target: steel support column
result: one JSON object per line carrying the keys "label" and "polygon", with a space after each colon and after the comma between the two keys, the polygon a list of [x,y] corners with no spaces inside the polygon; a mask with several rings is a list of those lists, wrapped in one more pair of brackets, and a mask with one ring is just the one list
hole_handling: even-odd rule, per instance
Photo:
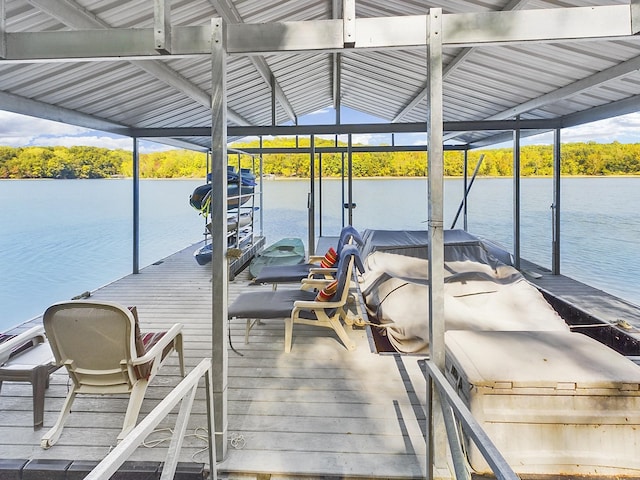
{"label": "steel support column", "polygon": [[518,126],[513,133],[513,251],[515,266],[518,270],[520,267],[520,203],[521,198],[520,179],[520,136],[521,132]]}
{"label": "steel support column", "polygon": [[[427,19],[428,116],[427,121],[428,147],[428,214],[429,294],[429,338],[431,359],[440,370],[444,372],[445,360],[444,329],[444,241],[443,216],[444,178],[443,118],[442,45],[442,9],[430,9]],[[434,386],[429,383],[427,395],[430,399],[429,432],[429,441],[427,465],[427,478],[447,478],[451,476],[447,464],[447,447],[446,434],[439,395]]]}
{"label": "steel support column", "polygon": [[212,83],[212,159],[211,222],[213,234],[211,238],[212,244],[212,344],[214,416],[215,432],[209,432],[215,436],[216,459],[220,461],[226,458],[228,429],[227,406],[228,368],[228,330],[227,307],[228,280],[226,224],[227,204],[227,102],[226,82],[227,56],[225,42],[225,25],[222,19],[215,17],[212,21],[212,63],[211,67]]}
{"label": "steel support column", "polygon": [[554,164],[553,177],[553,192],[554,198],[552,206],[552,274],[556,275],[560,275],[560,268],[561,252],[560,250],[561,202],[561,130],[558,128],[554,130],[553,160]]}
{"label": "steel support column", "polygon": [[4,59],[6,56],[6,0],[0,0],[0,59]]}
{"label": "steel support column", "polygon": [[139,246],[140,242],[139,235],[139,225],[140,221],[139,208],[139,139],[135,137],[133,139],[133,151],[132,155],[133,165],[133,207],[133,238],[132,245],[133,249],[132,256],[132,274],[139,274]]}
{"label": "steel support column", "polygon": [[463,208],[463,227],[464,231],[468,231],[468,216],[467,218],[468,211],[467,200],[468,198],[467,194],[468,186],[468,150],[465,150],[463,156],[464,154],[463,173],[463,197],[464,201]]}
{"label": "steel support column", "polygon": [[353,152],[352,147],[352,136],[350,133],[348,136],[347,155],[348,167],[347,190],[347,205],[344,206],[348,209],[348,225],[353,225],[353,210],[354,206],[353,199],[353,160],[352,156]]}
{"label": "steel support column", "polygon": [[308,249],[309,255],[315,255],[315,139],[314,135],[310,135],[310,188],[308,200]]}

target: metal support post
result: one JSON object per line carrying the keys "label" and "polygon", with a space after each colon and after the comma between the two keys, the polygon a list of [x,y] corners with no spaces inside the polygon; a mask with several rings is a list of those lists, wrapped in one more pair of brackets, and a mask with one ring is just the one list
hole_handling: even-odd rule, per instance
{"label": "metal support post", "polygon": [[139,210],[139,140],[135,136],[133,139],[133,151],[132,155],[133,165],[133,203],[132,207],[133,211],[133,246],[132,259],[133,263],[132,268],[132,274],[139,274],[139,243],[140,245],[139,230],[140,217]]}
{"label": "metal support post", "polygon": [[215,17],[212,21],[212,106],[212,199],[211,203],[212,245],[212,343],[214,416],[215,432],[209,432],[215,435],[216,460],[221,461],[226,457],[228,429],[227,406],[228,368],[228,321],[227,317],[228,271],[226,254],[227,246],[226,232],[227,196],[227,100],[226,84],[227,54],[225,44],[225,25],[222,19]]}
{"label": "metal support post", "polygon": [[560,275],[560,228],[561,224],[560,220],[561,212],[561,144],[561,133],[559,128],[554,130],[553,161],[554,161],[553,180],[553,188],[554,200],[552,206],[552,274],[556,275]]}
{"label": "metal support post", "polygon": [[355,0],[343,0],[343,44],[345,48],[351,48],[355,47],[356,41],[356,15]]}
{"label": "metal support post", "polygon": [[171,9],[170,0],[154,0],[154,44],[157,51],[162,54],[171,54]]}
{"label": "metal support post", "polygon": [[353,164],[352,153],[353,155],[352,146],[352,135],[349,133],[348,138],[347,154],[348,156],[348,174],[347,183],[348,187],[347,194],[347,203],[346,207],[348,208],[348,225],[353,225],[353,210],[354,206],[353,199]]}
{"label": "metal support post", "polygon": [[[520,177],[520,138],[521,134],[519,126],[513,131],[513,219],[513,251],[515,266],[518,270],[520,267],[520,202],[521,198]],[[519,121],[519,116],[516,120]]]}
{"label": "metal support post", "polygon": [[463,193],[464,197],[463,212],[463,227],[464,231],[468,231],[468,219],[467,215],[468,211],[467,201],[468,181],[468,150],[464,150],[463,176]]}
{"label": "metal support post", "polygon": [[260,156],[259,155],[260,173],[260,180],[259,185],[260,185],[259,208],[260,234],[260,236],[264,236],[264,213],[263,202],[264,182],[263,165],[264,167],[263,152],[263,139],[262,134],[259,138]]}
{"label": "metal support post", "polygon": [[6,58],[6,0],[0,0],[0,59]]}
{"label": "metal support post", "polygon": [[314,135],[310,135],[310,189],[308,203],[308,249],[309,255],[315,255],[315,139]]}
{"label": "metal support post", "polygon": [[[444,175],[443,122],[442,41],[442,9],[431,9],[427,18],[427,30],[428,112],[427,123],[428,145],[428,218],[429,230],[428,235],[429,273],[429,338],[431,359],[441,371],[444,371],[445,361],[444,328],[444,242],[443,219]],[[436,389],[430,393],[432,401],[430,411],[428,430],[428,441],[427,478],[451,478],[451,472],[447,464],[447,443],[440,397]]]}

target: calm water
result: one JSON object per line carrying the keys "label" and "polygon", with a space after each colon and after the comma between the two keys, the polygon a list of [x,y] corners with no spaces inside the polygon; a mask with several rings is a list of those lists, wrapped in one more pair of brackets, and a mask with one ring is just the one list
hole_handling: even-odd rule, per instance
{"label": "calm water", "polygon": [[[99,287],[132,271],[132,184],[130,180],[0,181],[0,331],[40,314],[50,304]],[[640,178],[571,178],[562,180],[562,273],[640,304]],[[146,266],[202,239],[204,220],[188,204],[189,195],[201,180],[143,180],[141,184],[140,267]],[[358,228],[427,229],[426,179],[354,180],[354,225]],[[468,217],[469,230],[497,241],[512,251],[512,179],[477,179],[470,194]],[[306,241],[308,180],[278,180],[264,182],[264,233],[269,243],[286,236],[297,236]],[[521,255],[548,268],[551,263],[551,223],[552,179],[522,179]],[[342,190],[340,180],[325,181],[322,192],[322,234],[337,235],[342,224]],[[445,227],[450,227],[462,195],[462,179],[445,181]],[[461,217],[456,227],[463,227]]]}

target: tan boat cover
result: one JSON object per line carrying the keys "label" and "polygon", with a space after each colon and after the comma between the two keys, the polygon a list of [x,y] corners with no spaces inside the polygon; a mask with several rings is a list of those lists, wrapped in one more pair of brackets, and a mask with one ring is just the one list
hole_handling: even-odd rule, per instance
{"label": "tan boat cover", "polygon": [[[445,330],[504,331],[558,330],[569,331],[568,326],[543,297],[541,293],[514,268],[497,261],[480,245],[445,245]],[[384,325],[390,342],[397,351],[405,353],[428,353],[429,319],[428,260],[378,251],[367,256],[365,263],[366,270],[361,287],[370,319]]]}

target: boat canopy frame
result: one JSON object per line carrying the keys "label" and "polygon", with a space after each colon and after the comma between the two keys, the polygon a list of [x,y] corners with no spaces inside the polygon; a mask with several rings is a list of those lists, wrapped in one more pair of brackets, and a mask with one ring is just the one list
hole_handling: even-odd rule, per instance
{"label": "boat canopy frame", "polygon": [[[226,97],[226,55],[245,55],[313,52],[338,52],[354,48],[381,49],[404,47],[423,47],[427,50],[428,105],[427,132],[428,158],[428,182],[429,297],[431,362],[442,371],[444,366],[444,322],[443,159],[444,149],[442,51],[444,45],[464,47],[492,44],[562,41],[590,38],[622,37],[637,34],[640,30],[640,0],[633,0],[629,6],[528,10],[444,15],[441,9],[432,9],[424,16],[355,19],[355,0],[344,0],[345,15],[340,20],[232,25],[218,19],[212,19],[212,132],[211,141],[213,158],[226,158],[227,120]],[[214,394],[216,413],[216,456],[220,461],[226,456],[227,440],[226,422],[227,364],[227,283],[225,249],[221,241],[213,245],[212,277],[212,317],[213,327],[212,350],[215,368],[214,379]],[[438,394],[435,390],[427,393],[434,402],[430,410],[434,416],[429,420],[428,479],[446,470],[446,434]],[[220,165],[215,165],[213,190],[219,198],[213,198],[213,228],[223,228],[223,207],[226,203],[226,176],[215,174]]]}

